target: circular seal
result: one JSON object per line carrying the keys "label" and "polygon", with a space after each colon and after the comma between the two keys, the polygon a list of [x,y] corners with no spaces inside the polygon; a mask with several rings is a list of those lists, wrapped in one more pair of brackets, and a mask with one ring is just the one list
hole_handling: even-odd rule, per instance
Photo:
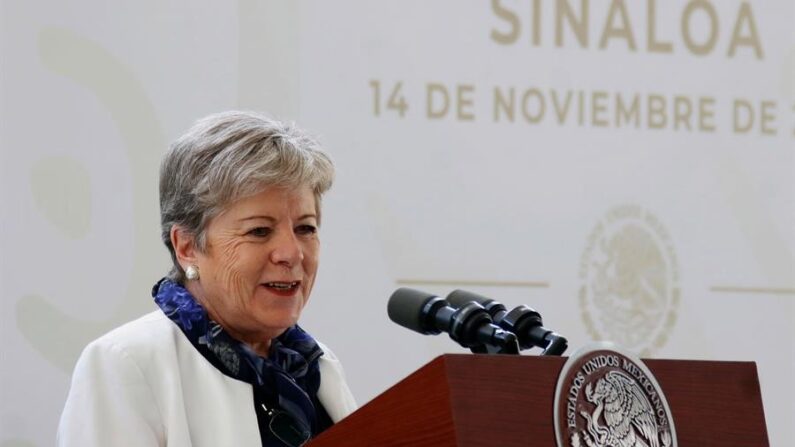
{"label": "circular seal", "polygon": [[609,343],[601,342],[578,350],[566,362],[557,383],[554,404],[554,422],[558,447],[656,446],[663,447],[677,447],[676,433],[669,406],[661,389],[652,374],[641,360]]}
{"label": "circular seal", "polygon": [[595,340],[611,340],[645,356],[664,345],[676,319],[676,312],[680,299],[678,268],[672,242],[664,226],[652,213],[636,205],[624,205],[612,209],[597,224],[589,236],[580,264],[580,279],[579,302],[585,327]]}

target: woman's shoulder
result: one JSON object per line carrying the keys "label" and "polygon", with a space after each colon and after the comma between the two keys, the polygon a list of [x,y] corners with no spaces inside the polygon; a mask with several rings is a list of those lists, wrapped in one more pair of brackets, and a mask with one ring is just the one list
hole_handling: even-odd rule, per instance
{"label": "woman's shoulder", "polygon": [[109,331],[92,342],[92,344],[106,345],[113,344],[133,345],[137,343],[145,343],[153,339],[161,338],[164,333],[178,328],[158,309],[136,319],[123,324]]}
{"label": "woman's shoulder", "polygon": [[58,436],[60,445],[117,445],[117,439],[125,439],[128,445],[166,445],[166,439],[183,434],[169,417],[182,404],[181,400],[169,397],[173,375],[178,373],[178,338],[173,335],[178,328],[158,310],[110,331],[88,344],[77,361],[72,377],[72,382],[60,423]]}
{"label": "woman's shoulder", "polygon": [[82,356],[92,354],[107,354],[114,353],[137,359],[143,359],[157,357],[158,352],[162,351],[166,354],[173,350],[174,344],[180,341],[179,328],[158,309],[130,322],[124,324],[110,331],[89,343],[83,352]]}
{"label": "woman's shoulder", "polygon": [[317,340],[315,340],[320,348],[323,352],[323,356],[321,357],[322,359],[331,361],[336,362],[340,362],[334,353],[328,346],[321,342]]}
{"label": "woman's shoulder", "polygon": [[333,421],[337,422],[345,417],[357,409],[357,405],[350,389],[347,383],[344,370],[341,363],[332,350],[322,343],[317,342],[324,354],[319,359],[319,366],[322,379],[318,393],[318,397],[323,404],[326,410]]}

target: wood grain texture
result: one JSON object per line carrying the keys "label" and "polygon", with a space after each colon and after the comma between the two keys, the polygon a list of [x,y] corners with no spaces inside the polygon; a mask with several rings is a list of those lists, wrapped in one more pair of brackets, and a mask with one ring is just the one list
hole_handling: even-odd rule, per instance
{"label": "wood grain texture", "polygon": [[450,402],[449,388],[445,372],[445,356],[440,356],[380,395],[340,422],[326,431],[310,443],[311,447],[336,446],[457,446]]}
{"label": "wood grain texture", "polygon": [[671,360],[643,360],[654,374],[668,401],[674,421],[680,446],[769,446],[756,365],[754,362],[726,362]]}
{"label": "wood grain texture", "polygon": [[[555,387],[566,358],[556,357],[461,355],[443,355],[424,366],[312,441],[311,447],[336,446],[447,446],[555,447],[553,408]],[[680,446],[763,447],[769,445],[756,366],[754,362],[726,362],[671,360],[643,360],[657,379],[670,406]]]}
{"label": "wood grain texture", "polygon": [[566,359],[558,357],[491,356],[458,355],[447,358],[449,381],[459,442],[457,446],[555,446],[553,415],[554,393],[558,375]]}

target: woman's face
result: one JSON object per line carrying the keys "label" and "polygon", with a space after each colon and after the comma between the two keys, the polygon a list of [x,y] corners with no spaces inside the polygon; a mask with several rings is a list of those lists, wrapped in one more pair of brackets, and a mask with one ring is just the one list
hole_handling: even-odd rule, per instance
{"label": "woman's face", "polygon": [[206,229],[206,249],[204,253],[195,253],[200,275],[199,281],[188,281],[188,287],[206,308],[210,316],[235,337],[254,346],[265,342],[264,347],[270,346],[270,340],[296,323],[312,289],[318,266],[319,246],[317,209],[314,195],[309,187],[298,189],[270,188],[256,195],[239,200],[210,221]]}

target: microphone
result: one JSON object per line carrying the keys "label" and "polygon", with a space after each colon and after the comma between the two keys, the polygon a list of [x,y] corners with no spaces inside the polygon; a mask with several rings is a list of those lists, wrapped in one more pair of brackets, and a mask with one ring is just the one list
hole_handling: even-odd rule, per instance
{"label": "microphone", "polygon": [[495,324],[507,331],[514,333],[518,338],[520,349],[529,349],[536,346],[543,348],[541,355],[561,355],[568,347],[567,340],[562,336],[548,329],[543,327],[541,315],[533,309],[523,305],[518,306],[510,311],[502,304],[493,299],[463,290],[455,290],[445,298],[454,308],[461,308],[467,306],[471,303],[478,303],[489,313]]}
{"label": "microphone", "polygon": [[432,294],[408,288],[399,288],[390,296],[387,308],[389,319],[402,326],[425,335],[433,335],[445,332],[455,341],[464,347],[469,348],[474,352],[518,354],[519,348],[516,335],[493,324],[490,314],[478,302],[470,302],[453,309],[446,300]]}

